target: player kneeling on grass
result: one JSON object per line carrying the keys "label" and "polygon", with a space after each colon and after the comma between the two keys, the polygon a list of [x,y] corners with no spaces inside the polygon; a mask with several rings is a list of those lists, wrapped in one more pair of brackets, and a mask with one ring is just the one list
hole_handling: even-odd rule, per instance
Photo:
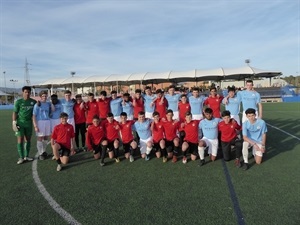
{"label": "player kneeling on grass", "polygon": [[223,154],[223,157],[224,161],[229,161],[231,157],[231,146],[234,146],[233,150],[235,151],[235,163],[236,167],[240,168],[241,167],[240,158],[242,154],[242,140],[240,140],[237,136],[237,132],[241,130],[241,127],[235,119],[231,118],[231,114],[230,111],[226,110],[222,112],[222,117],[223,121],[221,121],[218,125],[218,129],[221,133],[221,146]]}
{"label": "player kneeling on grass", "polygon": [[243,147],[242,151],[244,160],[244,164],[243,169],[246,170],[249,168],[248,160],[249,148],[253,147],[252,148],[252,153],[255,158],[256,165],[257,164],[261,164],[263,155],[264,152],[265,154],[266,135],[267,129],[265,121],[256,117],[256,110],[252,108],[248,108],[245,112],[246,115],[248,120],[245,122],[243,124],[242,132],[244,141],[243,143]]}
{"label": "player kneeling on grass", "polygon": [[92,125],[88,126],[86,139],[86,143],[89,150],[93,150],[94,158],[97,159],[101,159],[100,165],[103,166],[105,165],[104,161],[107,150],[107,147],[108,143],[105,136],[105,128],[103,124],[105,122],[100,122],[100,119],[98,115],[95,115],[92,120]]}
{"label": "player kneeling on grass", "polygon": [[138,134],[138,135],[140,138],[140,147],[141,157],[145,159],[146,161],[150,160],[150,155],[152,148],[152,144],[153,144],[152,140],[152,136],[150,128],[151,122],[151,120],[145,118],[145,113],[146,112],[142,111],[138,113],[138,122],[137,120],[134,124],[134,128]]}
{"label": "player kneeling on grass", "polygon": [[164,129],[162,119],[161,121],[159,112],[155,111],[152,115],[153,115],[153,120],[151,124],[151,128],[153,141],[153,146],[155,150],[156,157],[159,158],[161,157],[161,153],[163,156],[163,161],[164,163],[167,162],[167,154],[165,145],[164,134]]}
{"label": "player kneeling on grass", "polygon": [[68,114],[66,113],[61,113],[60,118],[61,122],[59,125],[55,126],[52,135],[51,140],[51,144],[54,156],[58,165],[57,167],[57,171],[61,171],[62,167],[61,164],[67,164],[69,160],[70,152],[72,155],[76,153],[74,149],[75,145],[75,135],[73,126],[67,122],[68,118]]}
{"label": "player kneeling on grass", "polygon": [[133,157],[134,152],[137,148],[137,143],[134,139],[133,133],[132,131],[132,127],[135,121],[133,120],[127,120],[127,114],[126,112],[122,112],[120,115],[120,120],[121,120],[119,124],[120,130],[120,134],[121,140],[123,144],[124,154],[125,154],[125,158],[130,160],[130,162],[133,162],[134,160],[134,155]]}
{"label": "player kneeling on grass", "polygon": [[204,111],[204,115],[205,119],[201,120],[199,124],[199,129],[202,133],[203,137],[202,138],[199,142],[198,150],[200,158],[200,166],[201,166],[205,163],[204,158],[204,151],[205,147],[208,147],[208,154],[209,154],[212,161],[215,161],[216,159],[217,154],[218,150],[218,123],[222,120],[219,118],[214,118],[213,115],[213,110],[210,108],[206,108]]}

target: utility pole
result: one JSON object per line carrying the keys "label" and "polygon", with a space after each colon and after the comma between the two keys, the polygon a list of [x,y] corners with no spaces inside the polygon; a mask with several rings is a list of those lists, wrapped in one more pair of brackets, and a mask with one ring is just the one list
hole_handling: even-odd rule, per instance
{"label": "utility pole", "polygon": [[5,95],[5,104],[7,105],[8,104],[7,95],[6,79],[6,71],[3,71],[4,81]]}
{"label": "utility pole", "polygon": [[24,78],[24,85],[29,86],[31,86],[29,71],[30,70],[28,66],[30,65],[32,65],[28,63],[27,58],[26,56],[25,61],[25,65],[24,69],[25,67]]}

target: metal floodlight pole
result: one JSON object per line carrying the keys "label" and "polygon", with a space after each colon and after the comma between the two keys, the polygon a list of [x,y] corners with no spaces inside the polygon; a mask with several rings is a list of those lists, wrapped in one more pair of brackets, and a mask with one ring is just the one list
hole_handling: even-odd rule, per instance
{"label": "metal floodlight pole", "polygon": [[72,95],[74,95],[74,86],[73,77],[75,76],[76,72],[72,71],[70,73],[72,77]]}
{"label": "metal floodlight pole", "polygon": [[13,98],[14,96],[13,102],[15,102],[15,85],[17,81],[18,83],[18,80],[10,79],[10,82],[12,82],[14,87],[13,92]]}
{"label": "metal floodlight pole", "polygon": [[5,103],[7,106],[8,102],[7,93],[6,80],[6,71],[3,71],[4,81],[5,95]]}

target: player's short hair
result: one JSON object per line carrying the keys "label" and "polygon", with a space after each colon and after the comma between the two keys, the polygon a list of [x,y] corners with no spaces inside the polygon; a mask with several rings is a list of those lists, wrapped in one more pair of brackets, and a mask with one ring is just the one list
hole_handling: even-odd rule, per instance
{"label": "player's short hair", "polygon": [[235,88],[231,87],[229,87],[228,90],[228,92],[232,92],[230,91],[235,92]]}
{"label": "player's short hair", "polygon": [[107,96],[107,92],[105,91],[101,91],[100,94],[101,95],[106,97]]}
{"label": "player's short hair", "polygon": [[210,91],[214,90],[218,90],[217,89],[216,87],[212,87],[211,86]]}
{"label": "player's short hair", "polygon": [[183,94],[182,93],[181,98],[183,97],[187,98],[187,95],[185,94]]}
{"label": "player's short hair", "polygon": [[130,94],[129,93],[125,93],[124,92],[123,97],[130,97]]}
{"label": "player's short hair", "polygon": [[253,85],[253,80],[247,80],[246,83],[252,83]]}
{"label": "player's short hair", "polygon": [[107,118],[112,117],[114,117],[113,113],[109,112],[107,115]]}
{"label": "player's short hair", "polygon": [[122,112],[120,115],[122,118],[122,116],[127,117],[127,113],[126,112]]}
{"label": "player's short hair", "polygon": [[141,89],[137,89],[136,88],[135,93],[140,93],[141,94],[142,93]]}
{"label": "player's short hair", "polygon": [[22,88],[22,92],[25,92],[23,91],[28,90],[30,93],[31,91],[31,87],[29,86],[23,86]]}
{"label": "player's short hair", "polygon": [[173,114],[173,110],[169,109],[168,109],[166,113],[166,114],[171,113]]}
{"label": "player's short hair", "polygon": [[80,94],[78,94],[74,97],[77,98],[82,98],[82,95]]}
{"label": "player's short hair", "polygon": [[64,94],[71,94],[71,91],[70,90],[66,90],[65,89]]}
{"label": "player's short hair", "polygon": [[162,93],[164,92],[160,89],[157,89],[156,92],[156,94]]}
{"label": "player's short hair", "polygon": [[207,113],[212,114],[213,112],[214,111],[210,108],[206,108],[204,111],[204,113]]}
{"label": "player's short hair", "polygon": [[159,112],[155,111],[154,111],[152,115],[154,117],[158,115],[159,116],[160,116]]}
{"label": "player's short hair", "polygon": [[185,116],[192,116],[192,113],[189,111],[188,110],[185,114]]}
{"label": "player's short hair", "polygon": [[88,93],[88,96],[93,96],[94,98],[94,93],[90,93],[92,92]]}
{"label": "player's short hair", "polygon": [[60,118],[68,118],[68,114],[64,112],[63,111],[60,115]]}
{"label": "player's short hair", "polygon": [[226,110],[223,111],[221,116],[223,117],[228,116],[230,117],[231,115],[230,111]]}
{"label": "player's short hair", "polygon": [[140,115],[145,115],[145,112],[143,111],[141,111],[137,114]]}
{"label": "player's short hair", "polygon": [[169,89],[174,88],[175,90],[175,85],[171,85],[170,84]]}
{"label": "player's short hair", "polygon": [[146,91],[147,89],[151,90],[151,87],[150,86],[146,86],[145,89]]}
{"label": "player's short hair", "polygon": [[117,94],[117,91],[113,90],[112,92],[111,90],[111,94]]}
{"label": "player's short hair", "polygon": [[41,92],[40,90],[39,96],[41,97],[43,95],[48,95],[48,92],[46,90],[42,90]]}
{"label": "player's short hair", "polygon": [[256,110],[252,108],[248,108],[245,112],[246,115],[251,114],[256,114]]}
{"label": "player's short hair", "polygon": [[198,91],[199,93],[199,88],[198,87],[194,87],[193,86],[192,91]]}

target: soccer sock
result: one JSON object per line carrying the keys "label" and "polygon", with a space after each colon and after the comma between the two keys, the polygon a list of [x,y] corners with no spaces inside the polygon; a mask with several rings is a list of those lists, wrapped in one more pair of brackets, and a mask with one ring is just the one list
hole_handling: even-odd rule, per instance
{"label": "soccer sock", "polygon": [[61,164],[61,162],[60,158],[56,160],[57,164]]}
{"label": "soccer sock", "polygon": [[161,149],[161,150],[163,157],[167,157],[167,153],[166,148],[165,148]]}
{"label": "soccer sock", "polygon": [[247,142],[243,142],[243,147],[242,151],[244,162],[244,163],[248,163],[248,155],[249,153],[248,149],[249,143]]}
{"label": "soccer sock", "polygon": [[47,140],[44,140],[42,141],[43,145],[43,152],[46,152],[47,146]]}
{"label": "soccer sock", "polygon": [[204,147],[199,147],[198,145],[198,153],[201,160],[204,160]]}
{"label": "soccer sock", "polygon": [[133,155],[134,153],[135,148],[134,150],[131,146],[129,150],[130,155]]}
{"label": "soccer sock", "polygon": [[179,146],[174,146],[174,155],[177,156],[179,151]]}
{"label": "soccer sock", "polygon": [[24,146],[25,152],[24,156],[27,157],[29,156],[29,154],[31,146],[31,141],[27,141],[26,143],[25,141],[25,148]]}
{"label": "soccer sock", "polygon": [[186,157],[187,155],[187,150],[185,151],[183,151],[183,156]]}
{"label": "soccer sock", "polygon": [[102,147],[101,158],[101,162],[104,163],[104,159],[107,151],[107,145],[103,146]]}
{"label": "soccer sock", "polygon": [[24,158],[24,148],[23,143],[17,143],[17,147],[18,153],[20,157],[20,158]]}
{"label": "soccer sock", "polygon": [[114,152],[115,158],[118,158],[119,154],[119,148],[114,148]]}
{"label": "soccer sock", "polygon": [[149,155],[151,153],[152,147],[147,147],[146,150],[146,155]]}
{"label": "soccer sock", "polygon": [[43,153],[43,142],[41,141],[37,141],[37,148],[39,155],[42,155]]}

